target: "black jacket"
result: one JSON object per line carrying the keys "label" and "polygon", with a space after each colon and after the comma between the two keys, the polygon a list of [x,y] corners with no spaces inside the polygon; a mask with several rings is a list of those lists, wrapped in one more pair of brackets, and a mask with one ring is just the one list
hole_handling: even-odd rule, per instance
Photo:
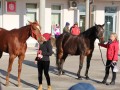
{"label": "black jacket", "polygon": [[51,56],[53,52],[52,50],[52,46],[50,41],[51,40],[47,41],[40,45],[39,51],[40,49],[42,52],[43,58],[37,61],[49,61],[49,59],[50,61],[49,56]]}

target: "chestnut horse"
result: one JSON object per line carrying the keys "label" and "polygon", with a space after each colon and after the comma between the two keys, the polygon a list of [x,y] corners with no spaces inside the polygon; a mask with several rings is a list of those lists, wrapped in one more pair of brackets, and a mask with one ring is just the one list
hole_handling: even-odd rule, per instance
{"label": "chestnut horse", "polygon": [[20,86],[20,76],[22,68],[22,63],[24,59],[26,50],[27,48],[26,40],[31,36],[38,41],[42,39],[41,33],[40,30],[40,24],[39,26],[38,22],[29,22],[30,24],[26,26],[22,27],[18,29],[14,29],[9,31],[2,28],[0,28],[0,59],[2,56],[3,52],[9,53],[9,60],[8,71],[7,69],[8,73],[6,77],[6,85],[10,84],[9,83],[9,76],[12,69],[12,65],[14,61],[14,60],[17,56],[19,60],[18,61],[18,86]]}
{"label": "chestnut horse", "polygon": [[61,75],[59,74],[64,74],[63,68],[63,64],[64,64],[66,57],[67,59],[68,54],[75,55],[80,55],[79,68],[78,72],[77,73],[78,79],[82,79],[80,75],[81,70],[83,66],[84,57],[87,56],[87,61],[86,74],[85,72],[86,79],[89,79],[88,75],[88,71],[90,66],[90,63],[93,51],[94,51],[94,43],[97,38],[98,38],[101,42],[103,38],[104,28],[103,30],[104,24],[102,25],[96,25],[90,28],[84,32],[77,36],[74,36],[70,34],[66,33],[61,34],[59,38],[56,41],[56,62],[58,69],[58,74]]}

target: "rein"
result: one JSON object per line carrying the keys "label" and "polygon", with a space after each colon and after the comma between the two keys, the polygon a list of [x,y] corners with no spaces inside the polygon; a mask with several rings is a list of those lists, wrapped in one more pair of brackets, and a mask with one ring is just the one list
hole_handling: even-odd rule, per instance
{"label": "rein", "polygon": [[102,52],[100,46],[99,47],[99,48],[101,56],[102,61],[104,66],[107,67],[111,66],[113,63],[110,64],[106,66],[105,61],[104,63]]}

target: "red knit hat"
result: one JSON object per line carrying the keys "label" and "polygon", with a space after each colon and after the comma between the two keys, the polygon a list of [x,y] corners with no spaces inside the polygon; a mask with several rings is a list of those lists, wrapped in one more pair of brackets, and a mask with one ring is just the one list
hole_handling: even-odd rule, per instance
{"label": "red knit hat", "polygon": [[44,33],[43,36],[47,41],[50,40],[51,36],[51,34],[49,33]]}

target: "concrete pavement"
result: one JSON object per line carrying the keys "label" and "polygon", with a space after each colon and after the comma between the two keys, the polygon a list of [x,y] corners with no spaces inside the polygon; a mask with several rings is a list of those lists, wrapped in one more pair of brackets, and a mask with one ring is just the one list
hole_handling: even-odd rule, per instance
{"label": "concrete pavement", "polygon": [[[120,78],[120,72],[117,73],[117,76],[116,85],[112,86],[108,86],[98,83],[103,80],[105,70],[104,70],[105,68],[101,60],[100,53],[98,49],[95,49],[95,51],[92,58],[91,62],[91,66],[89,72],[89,74],[90,80],[88,80],[84,79],[85,68],[86,66],[86,61],[84,62],[84,66],[82,70],[81,75],[83,76],[83,80],[77,80],[76,77],[77,79],[76,73],[78,69],[79,57],[77,56],[69,56],[66,60],[65,65],[64,63],[64,68],[66,72],[65,75],[59,76],[58,77],[57,72],[55,62],[55,55],[51,56],[51,60],[50,73],[51,81],[53,90],[68,90],[71,86],[80,82],[84,82],[91,83],[96,89],[97,90],[119,90],[120,85],[120,81],[119,76]],[[3,56],[0,60],[0,73],[1,71],[0,77],[1,81],[0,82],[2,86],[2,90],[36,90],[38,85],[37,76],[37,67],[34,63],[34,60],[36,56],[36,50],[34,49],[29,49],[26,55],[25,59],[23,63],[23,67],[22,71],[21,78],[22,87],[20,88],[17,87],[17,71],[18,67],[17,59],[15,59],[15,62],[14,62],[10,77],[10,84],[7,88],[4,84],[5,84],[5,80],[6,72],[8,64],[8,55],[3,55]],[[45,78],[44,76],[43,85],[44,90],[46,90],[47,87]],[[104,60],[106,60],[105,53],[106,52],[105,49],[103,51],[102,49]],[[110,71],[110,76],[108,80],[108,82],[110,82],[112,73]],[[120,60],[118,63],[118,66],[120,66]]]}

